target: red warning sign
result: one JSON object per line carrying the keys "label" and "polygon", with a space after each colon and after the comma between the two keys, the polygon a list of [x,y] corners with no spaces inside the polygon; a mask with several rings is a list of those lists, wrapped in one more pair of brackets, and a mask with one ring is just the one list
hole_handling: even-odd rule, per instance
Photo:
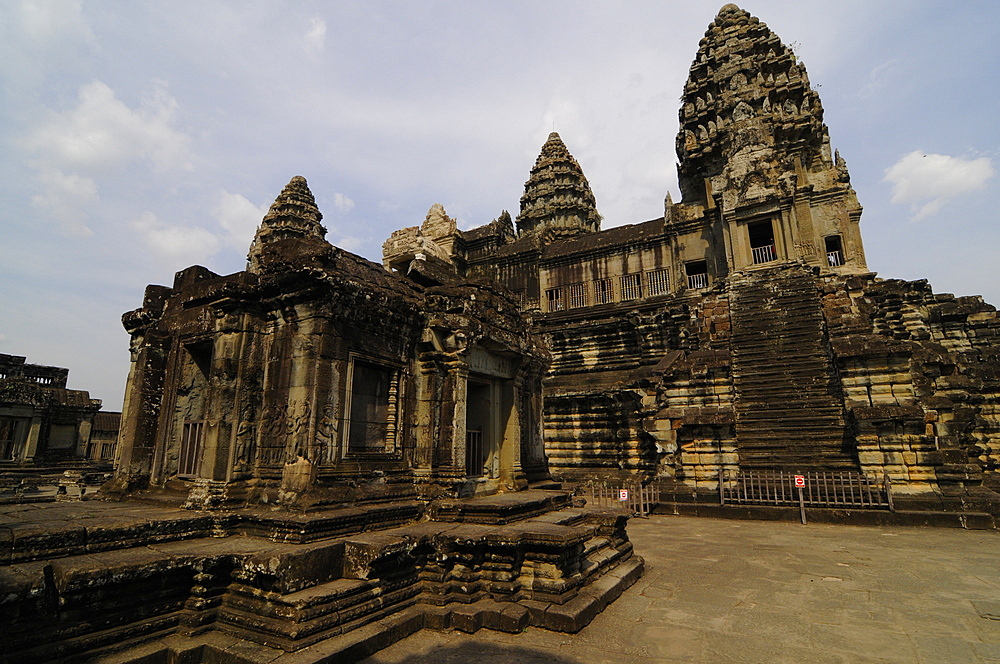
{"label": "red warning sign", "polygon": [[619,494],[619,501],[623,502],[628,501],[629,497],[629,491],[626,489],[620,489]]}
{"label": "red warning sign", "polygon": [[806,486],[805,477],[804,475],[794,475],[794,486],[798,488],[802,488]]}

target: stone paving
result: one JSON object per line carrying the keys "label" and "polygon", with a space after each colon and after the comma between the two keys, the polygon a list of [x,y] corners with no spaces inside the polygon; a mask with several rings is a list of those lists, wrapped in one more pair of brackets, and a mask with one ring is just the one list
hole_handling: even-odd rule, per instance
{"label": "stone paving", "polygon": [[518,636],[482,630],[475,634],[423,630],[367,659],[366,664],[410,664],[418,662],[497,664],[506,663],[603,664],[669,662],[950,663],[1000,662],[1000,532],[755,522],[668,516],[631,520],[627,529],[638,553],[647,560],[647,574],[577,636],[531,628]]}

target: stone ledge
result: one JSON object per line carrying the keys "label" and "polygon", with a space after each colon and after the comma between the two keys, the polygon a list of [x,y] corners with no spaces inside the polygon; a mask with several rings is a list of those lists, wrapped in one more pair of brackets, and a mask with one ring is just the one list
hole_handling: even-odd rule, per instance
{"label": "stone ledge", "polygon": [[[976,530],[998,530],[997,520],[991,515],[983,512],[954,512],[898,510],[894,512],[882,510],[824,508],[806,508],[807,522],[812,523],[882,526],[942,527]],[[706,503],[662,502],[653,510],[654,514],[723,518],[741,520],[755,520],[797,522],[801,519],[798,507],[782,507],[751,505],[723,505]]]}
{"label": "stone ledge", "polygon": [[186,639],[169,636],[119,652],[108,654],[94,659],[95,664],[166,664],[173,661],[211,661],[223,664],[346,664],[360,660],[424,628],[441,630],[454,629],[469,633],[484,629],[518,634],[531,624],[555,631],[576,633],[641,577],[644,570],[644,561],[634,556],[582,590],[577,598],[563,605],[526,600],[515,604],[485,599],[466,605],[435,606],[418,604],[353,630],[318,642],[306,649],[288,653],[276,648],[245,641],[231,634],[210,633]]}

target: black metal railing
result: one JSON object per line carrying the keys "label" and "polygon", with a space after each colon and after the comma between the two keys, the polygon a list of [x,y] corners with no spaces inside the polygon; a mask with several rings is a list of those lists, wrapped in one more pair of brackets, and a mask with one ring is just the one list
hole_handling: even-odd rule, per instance
{"label": "black metal railing", "polygon": [[589,504],[600,507],[617,507],[632,510],[637,516],[648,516],[659,502],[660,498],[658,486],[652,483],[644,486],[639,482],[621,482],[590,480],[583,485],[583,494]]}
{"label": "black metal railing", "polygon": [[744,471],[736,473],[721,471],[719,478],[719,495],[721,504],[750,504],[784,506],[829,507],[880,509],[894,510],[891,492],[891,482],[887,474],[880,479],[851,471],[811,471],[798,473],[790,471]]}

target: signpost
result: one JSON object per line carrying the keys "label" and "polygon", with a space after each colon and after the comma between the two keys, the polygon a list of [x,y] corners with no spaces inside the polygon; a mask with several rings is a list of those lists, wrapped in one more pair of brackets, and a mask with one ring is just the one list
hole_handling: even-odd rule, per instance
{"label": "signpost", "polygon": [[804,489],[806,485],[805,475],[794,475],[794,485],[797,489],[799,501],[801,523],[804,525],[807,523],[804,502]]}

